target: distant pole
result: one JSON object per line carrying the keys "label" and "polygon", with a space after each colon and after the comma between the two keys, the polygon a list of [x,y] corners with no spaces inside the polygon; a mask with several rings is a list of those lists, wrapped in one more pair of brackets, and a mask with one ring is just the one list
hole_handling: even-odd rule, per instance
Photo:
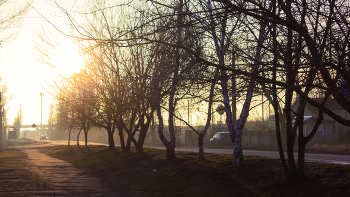
{"label": "distant pole", "polygon": [[2,40],[0,40],[0,69],[1,71],[1,67],[2,53]]}
{"label": "distant pole", "polygon": [[264,121],[264,107],[263,109],[264,105],[264,92],[262,92],[262,107],[261,105],[262,109],[262,121]]}
{"label": "distant pole", "polygon": [[41,115],[40,128],[40,135],[42,135],[42,110],[43,98],[43,94],[41,91],[40,95],[41,97]]}
{"label": "distant pole", "polygon": [[[2,107],[4,106],[1,105],[2,99],[2,95],[0,91],[0,144],[2,147],[3,143],[3,118],[2,118],[4,114],[3,113]],[[2,52],[2,39],[0,42],[0,70],[1,68]]]}
{"label": "distant pole", "polygon": [[187,113],[188,117],[188,122],[187,120],[188,124],[190,124],[190,120],[189,122],[190,117],[190,113],[189,109],[190,111],[189,102],[189,97],[187,100],[188,107],[187,108],[188,115]]}
{"label": "distant pole", "polygon": [[2,104],[1,106],[2,99],[2,95],[0,91],[0,144],[2,147],[3,143],[2,144],[3,140],[3,138],[2,140],[3,134],[2,119],[2,114],[3,116],[2,111]]}

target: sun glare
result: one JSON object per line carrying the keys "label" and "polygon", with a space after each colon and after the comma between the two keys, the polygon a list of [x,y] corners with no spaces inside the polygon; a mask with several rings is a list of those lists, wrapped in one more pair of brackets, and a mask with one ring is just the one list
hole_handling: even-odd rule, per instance
{"label": "sun glare", "polygon": [[75,72],[78,72],[82,67],[83,69],[83,58],[79,53],[78,48],[76,45],[72,44],[73,45],[66,45],[62,46],[61,50],[56,54],[53,60],[53,65],[57,70],[60,75],[64,76],[68,76]]}

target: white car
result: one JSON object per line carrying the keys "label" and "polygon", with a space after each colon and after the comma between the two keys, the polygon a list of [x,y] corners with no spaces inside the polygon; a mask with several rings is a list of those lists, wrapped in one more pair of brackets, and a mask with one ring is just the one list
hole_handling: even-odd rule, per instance
{"label": "white car", "polygon": [[230,134],[229,132],[217,132],[210,140],[210,145],[231,145],[232,143],[231,139]]}
{"label": "white car", "polygon": [[41,135],[40,138],[40,140],[44,139],[47,140],[47,135],[45,134],[46,135]]}

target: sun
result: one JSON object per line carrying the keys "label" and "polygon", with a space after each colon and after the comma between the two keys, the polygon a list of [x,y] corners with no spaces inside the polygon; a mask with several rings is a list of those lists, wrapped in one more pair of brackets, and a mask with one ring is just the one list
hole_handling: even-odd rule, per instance
{"label": "sun", "polygon": [[79,49],[77,45],[78,44],[72,44],[67,42],[63,44],[62,45],[62,46],[58,52],[55,55],[53,59],[52,65],[57,69],[58,73],[63,76],[68,76],[75,72],[79,72],[79,71],[84,65],[83,58],[79,53]]}

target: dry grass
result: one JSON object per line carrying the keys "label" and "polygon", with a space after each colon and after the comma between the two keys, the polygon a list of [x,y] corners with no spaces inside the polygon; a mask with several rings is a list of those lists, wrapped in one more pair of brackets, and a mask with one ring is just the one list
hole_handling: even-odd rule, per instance
{"label": "dry grass", "polygon": [[51,189],[45,181],[39,179],[37,175],[32,173],[27,169],[27,165],[26,160],[28,159],[26,154],[16,149],[8,148],[4,148],[0,153],[0,196],[29,196],[27,195],[15,192],[27,191],[44,190]]}
{"label": "dry grass", "polygon": [[309,149],[322,150],[335,150],[339,151],[339,150],[343,151],[348,150],[350,151],[350,143],[347,148],[346,145],[334,145],[320,144],[316,144],[311,146],[310,145]]}
{"label": "dry grass", "polygon": [[165,157],[164,150],[150,149],[146,148],[144,154],[140,155],[133,150],[129,153],[122,153],[120,149],[110,150],[106,147],[101,146],[81,147],[75,147],[60,146],[42,149],[42,151],[54,157],[60,158],[70,162],[79,167],[85,169],[87,175],[101,178],[102,182],[110,188],[123,193],[124,196],[201,196],[310,196],[349,196],[350,190],[350,166],[333,164],[313,163],[306,164],[306,174],[307,178],[304,183],[298,185],[290,186],[287,183],[279,160],[252,156],[245,156],[245,165],[239,168],[232,167],[230,155],[206,154],[205,161],[198,161],[196,154],[189,152],[177,152],[177,159],[169,161]]}

